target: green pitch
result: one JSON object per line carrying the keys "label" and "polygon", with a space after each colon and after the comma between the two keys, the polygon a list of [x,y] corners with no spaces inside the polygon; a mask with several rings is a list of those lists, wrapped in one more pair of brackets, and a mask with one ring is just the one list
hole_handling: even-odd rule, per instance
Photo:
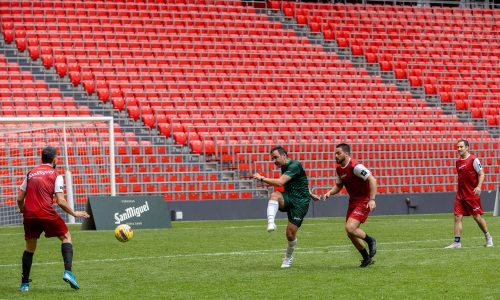
{"label": "green pitch", "polygon": [[375,264],[365,269],[358,268],[360,256],[347,239],[343,227],[343,218],[306,219],[298,235],[298,247],[294,253],[295,261],[290,269],[279,269],[285,246],[285,220],[279,219],[277,232],[267,234],[265,220],[192,222],[173,222],[173,228],[166,230],[136,230],[132,241],[125,243],[116,242],[112,231],[80,231],[78,226],[71,226],[75,252],[73,271],[82,289],[74,292],[62,279],[63,267],[59,240],[40,238],[31,273],[32,282],[28,293],[22,294],[18,290],[20,282],[21,256],[24,246],[22,227],[0,227],[0,299],[247,299],[500,299],[499,267],[500,263],[500,218],[485,215],[496,246],[492,248],[485,248],[483,235],[471,218],[464,218],[463,249],[442,249],[453,241],[453,215],[444,215],[423,215],[380,217],[371,217],[363,227],[368,233],[378,239],[378,250]]}

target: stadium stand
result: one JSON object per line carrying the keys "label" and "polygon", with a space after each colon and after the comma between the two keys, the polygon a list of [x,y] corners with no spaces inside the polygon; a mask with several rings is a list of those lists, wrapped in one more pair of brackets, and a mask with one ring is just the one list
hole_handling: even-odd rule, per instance
{"label": "stadium stand", "polygon": [[499,65],[498,30],[500,11],[493,9],[463,9],[377,5],[337,5],[283,2],[283,6],[291,10],[297,21],[302,20],[312,28],[323,32],[328,39],[334,40],[342,48],[349,48],[353,56],[365,56],[366,60],[380,65],[382,71],[394,72],[395,77],[400,80],[407,80],[412,88],[418,89],[426,95],[439,98],[443,104],[454,104],[457,112],[466,111],[472,116],[473,120],[484,119],[490,127],[498,127],[500,107]]}
{"label": "stadium stand", "polygon": [[[401,6],[299,3],[271,1],[269,11],[257,9],[238,1],[204,0],[122,1],[0,1],[1,29],[6,47],[15,47],[17,55],[28,59],[60,82],[66,82],[118,116],[147,129],[150,140],[117,126],[118,191],[122,194],[162,194],[170,200],[249,199],[267,194],[267,189],[247,179],[256,170],[271,176],[279,175],[266,154],[272,145],[283,144],[293,156],[303,161],[314,187],[322,189],[333,185],[334,145],[340,142],[353,143],[355,157],[364,162],[378,176],[380,193],[454,191],[454,146],[457,138],[465,136],[474,142],[488,169],[486,188],[492,190],[500,175],[499,146],[499,70],[498,11],[485,9],[420,8]],[[2,116],[13,116],[33,114],[47,116],[77,112],[95,116],[101,111],[78,106],[37,80],[30,80],[29,74],[0,56],[2,90]],[[168,150],[173,144],[191,154],[173,154]],[[20,110],[9,104],[21,96]],[[79,192],[80,197],[93,193],[87,189]],[[42,96],[44,90],[56,101]],[[166,138],[159,144],[154,136]],[[20,81],[23,87],[13,86]]]}

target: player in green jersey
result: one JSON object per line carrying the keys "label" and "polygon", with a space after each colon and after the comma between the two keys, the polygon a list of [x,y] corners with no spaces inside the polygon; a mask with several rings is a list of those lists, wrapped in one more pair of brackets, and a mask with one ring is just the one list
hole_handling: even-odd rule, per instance
{"label": "player in green jersey", "polygon": [[298,230],[302,223],[304,218],[308,211],[310,199],[319,200],[319,196],[311,194],[308,184],[308,179],[305,170],[300,162],[289,158],[285,149],[280,146],[276,146],[270,152],[271,158],[275,165],[281,168],[282,174],[278,179],[271,178],[267,178],[258,173],[253,174],[253,178],[267,184],[275,186],[284,187],[284,192],[280,192],[276,191],[271,194],[267,209],[267,216],[268,222],[267,231],[271,232],[276,230],[275,217],[278,210],[288,213],[288,224],[286,230],[286,237],[288,241],[288,245],[285,257],[281,266],[283,268],[287,268],[291,266],[293,259],[292,255],[297,243],[296,235]]}

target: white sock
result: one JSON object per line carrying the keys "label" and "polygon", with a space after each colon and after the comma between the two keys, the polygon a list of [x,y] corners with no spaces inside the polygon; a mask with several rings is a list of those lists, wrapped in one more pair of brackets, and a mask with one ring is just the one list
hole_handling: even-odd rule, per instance
{"label": "white sock", "polygon": [[292,255],[297,243],[297,239],[296,239],[292,241],[288,241],[288,246],[286,250],[286,258],[290,258]]}
{"label": "white sock", "polygon": [[269,200],[267,210],[267,215],[268,223],[274,223],[275,221],[275,217],[277,213],[279,206],[279,205],[278,201],[274,200]]}
{"label": "white sock", "polygon": [[490,233],[488,232],[487,232],[484,234],[486,239],[490,239],[491,237]]}

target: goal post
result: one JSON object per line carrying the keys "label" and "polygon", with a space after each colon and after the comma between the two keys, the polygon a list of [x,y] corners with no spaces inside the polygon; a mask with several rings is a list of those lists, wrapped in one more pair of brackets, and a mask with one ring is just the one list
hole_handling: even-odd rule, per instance
{"label": "goal post", "polygon": [[[72,209],[83,210],[86,197],[92,195],[116,195],[115,164],[115,142],[113,117],[11,117],[7,118],[0,118],[0,209],[0,225],[19,224],[23,221],[17,210],[17,199],[18,189],[28,171],[40,163],[41,150],[49,145],[57,148],[59,157],[58,163],[63,165],[64,171],[66,191],[65,195],[69,205]],[[67,215],[67,223],[75,223],[74,217]]]}
{"label": "goal post", "polygon": [[496,194],[494,206],[493,216],[500,216],[500,184],[496,189]]}

